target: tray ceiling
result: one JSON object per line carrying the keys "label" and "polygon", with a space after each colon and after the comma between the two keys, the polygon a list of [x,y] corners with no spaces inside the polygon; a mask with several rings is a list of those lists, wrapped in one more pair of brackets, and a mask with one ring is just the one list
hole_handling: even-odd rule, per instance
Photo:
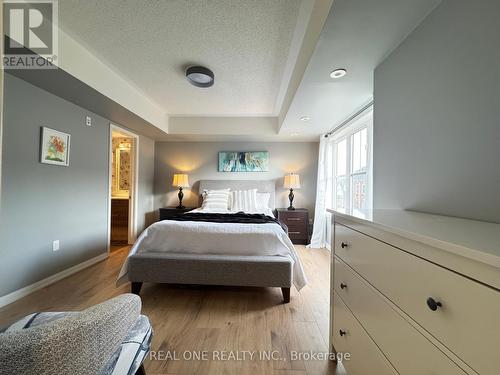
{"label": "tray ceiling", "polygon": [[[298,17],[301,0],[261,0],[257,1],[239,0],[193,1],[178,0],[168,1],[77,0],[59,1],[59,21],[61,28],[77,41],[116,70],[137,88],[159,105],[170,115],[221,116],[260,116],[273,114]],[[215,86],[209,89],[201,89],[188,84],[184,75],[185,67],[195,64],[204,65],[215,72]]]}

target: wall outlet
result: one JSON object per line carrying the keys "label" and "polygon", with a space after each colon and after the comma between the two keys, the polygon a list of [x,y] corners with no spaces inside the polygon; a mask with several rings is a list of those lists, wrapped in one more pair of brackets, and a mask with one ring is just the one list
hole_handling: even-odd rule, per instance
{"label": "wall outlet", "polygon": [[53,242],[52,249],[54,252],[59,250],[60,248],[59,240],[54,240]]}
{"label": "wall outlet", "polygon": [[92,126],[92,121],[90,116],[86,116],[85,124],[88,126]]}

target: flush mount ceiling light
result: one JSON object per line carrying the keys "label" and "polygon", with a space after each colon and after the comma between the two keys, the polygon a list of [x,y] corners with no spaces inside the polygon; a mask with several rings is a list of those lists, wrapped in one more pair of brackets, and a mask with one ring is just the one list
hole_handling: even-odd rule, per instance
{"label": "flush mount ceiling light", "polygon": [[298,119],[300,119],[300,121],[302,121],[306,122],[310,120],[311,118],[308,116],[302,116]]}
{"label": "flush mount ceiling light", "polygon": [[330,73],[330,77],[333,79],[337,79],[343,77],[347,74],[347,70],[342,68],[341,69],[337,69],[333,71]]}
{"label": "flush mount ceiling light", "polygon": [[189,82],[193,85],[199,87],[205,88],[210,87],[214,84],[214,73],[209,69],[205,67],[201,66],[193,66],[186,69],[186,77]]}

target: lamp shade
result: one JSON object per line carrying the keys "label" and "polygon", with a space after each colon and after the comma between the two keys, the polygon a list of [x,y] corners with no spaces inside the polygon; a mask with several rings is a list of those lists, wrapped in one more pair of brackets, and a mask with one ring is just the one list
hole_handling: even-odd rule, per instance
{"label": "lamp shade", "polygon": [[174,174],[172,186],[177,187],[189,187],[188,175],[186,174]]}
{"label": "lamp shade", "polygon": [[300,178],[298,174],[290,173],[292,174],[285,175],[284,180],[284,187],[288,189],[299,189],[300,187]]}

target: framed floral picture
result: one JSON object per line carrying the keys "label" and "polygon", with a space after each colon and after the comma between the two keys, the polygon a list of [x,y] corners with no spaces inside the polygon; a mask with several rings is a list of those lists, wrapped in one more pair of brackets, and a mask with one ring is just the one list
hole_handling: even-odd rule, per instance
{"label": "framed floral picture", "polygon": [[46,127],[41,127],[41,133],[40,162],[42,163],[63,166],[69,166],[69,161],[70,139],[70,134],[65,133]]}

